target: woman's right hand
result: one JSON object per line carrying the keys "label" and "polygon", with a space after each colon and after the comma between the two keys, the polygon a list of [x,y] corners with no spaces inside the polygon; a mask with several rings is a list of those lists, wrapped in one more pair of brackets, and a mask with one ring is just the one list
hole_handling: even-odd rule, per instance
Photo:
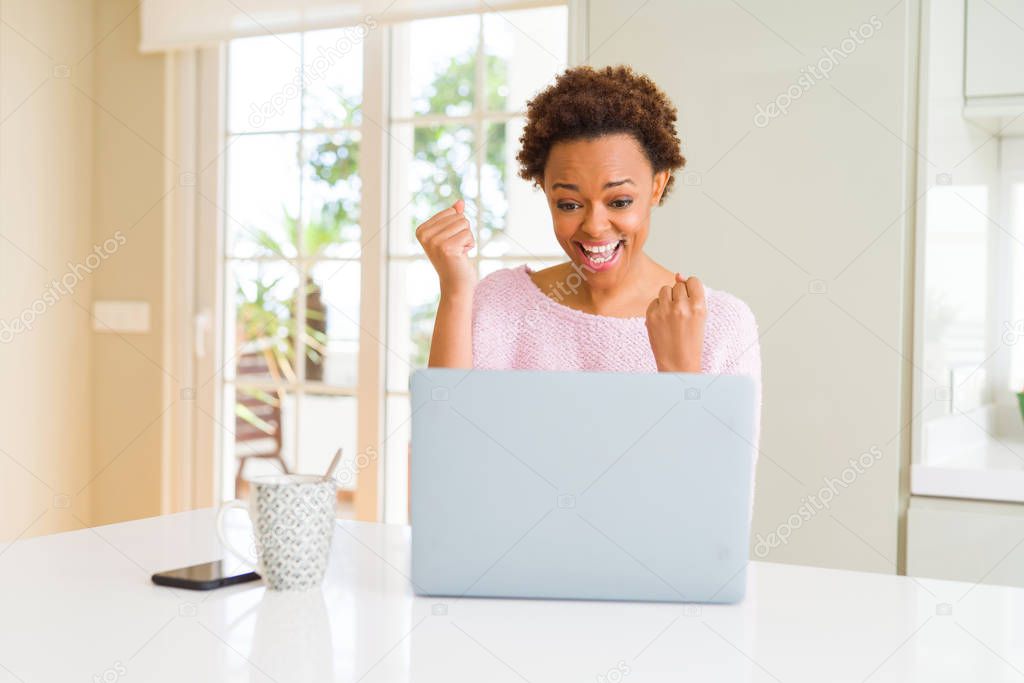
{"label": "woman's right hand", "polygon": [[463,199],[458,199],[453,205],[439,212],[416,228],[415,234],[439,277],[441,293],[445,295],[471,293],[476,285],[476,271],[467,254],[475,245],[469,221],[463,214],[465,204]]}

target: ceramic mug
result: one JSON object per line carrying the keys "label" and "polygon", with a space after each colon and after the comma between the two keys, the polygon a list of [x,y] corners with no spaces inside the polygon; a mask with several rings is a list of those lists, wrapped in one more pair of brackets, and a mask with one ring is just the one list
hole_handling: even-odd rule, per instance
{"label": "ceramic mug", "polygon": [[[219,510],[216,527],[219,538],[225,548],[258,573],[272,590],[306,590],[320,586],[325,575],[335,523],[336,511],[336,481],[315,475],[281,474],[250,478],[249,501],[235,500],[225,502]],[[247,509],[252,523],[256,549],[256,561],[234,547],[227,538],[224,529],[226,513],[233,508]]]}

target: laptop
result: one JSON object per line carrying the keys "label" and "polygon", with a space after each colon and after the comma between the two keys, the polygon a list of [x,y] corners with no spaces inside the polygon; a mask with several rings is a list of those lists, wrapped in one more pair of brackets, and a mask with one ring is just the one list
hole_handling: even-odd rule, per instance
{"label": "laptop", "polygon": [[754,454],[755,382],[750,376],[677,373],[643,373],[425,368],[411,374],[411,578],[415,594],[430,596],[732,603],[742,600],[746,586]]}

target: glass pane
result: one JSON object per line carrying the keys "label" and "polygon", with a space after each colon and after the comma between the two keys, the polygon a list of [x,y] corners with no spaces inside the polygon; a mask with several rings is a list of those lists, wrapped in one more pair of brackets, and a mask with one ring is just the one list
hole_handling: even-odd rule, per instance
{"label": "glass pane", "polygon": [[299,73],[300,55],[300,42],[298,34],[288,34],[245,38],[231,41],[228,46],[227,114],[229,132],[292,130],[299,128],[301,81]]}
{"label": "glass pane", "polygon": [[429,348],[440,291],[437,275],[429,261],[423,259],[410,261],[392,261],[389,266],[388,309],[388,326],[387,385],[389,391],[406,392],[409,388],[409,377],[413,367],[425,367],[429,356]]}
{"label": "glass pane", "polygon": [[306,287],[306,344],[305,377],[308,382],[321,382],[334,386],[355,387],[357,378],[360,304],[360,265],[357,261],[321,262],[312,268]]}
{"label": "glass pane", "polygon": [[948,401],[936,401],[925,413],[926,421],[948,412],[971,411],[989,400],[987,372],[982,366],[988,353],[986,348],[989,331],[988,307],[989,227],[985,214],[989,212],[988,188],[983,185],[934,186],[928,190],[925,256],[928,266],[925,270],[924,373],[925,391],[932,395],[941,389]]}
{"label": "glass pane", "polygon": [[1012,309],[1011,322],[1005,323],[1002,332],[1002,342],[1011,344],[1010,389],[1015,392],[1024,392],[1024,182],[1014,182],[1011,191],[1011,230],[1014,237],[1011,244],[1013,273],[1011,282],[1013,294],[1011,304]]}
{"label": "glass pane", "polygon": [[320,474],[326,471],[338,447],[343,448],[343,457],[335,473],[340,489],[354,491],[360,468],[367,466],[367,457],[357,457],[356,449],[357,411],[357,399],[352,397],[305,393],[301,398],[298,414],[299,456],[295,467],[299,473]]}
{"label": "glass pane", "polygon": [[391,524],[408,524],[409,474],[411,430],[409,397],[402,395],[389,395],[386,400],[386,438],[384,446],[385,457],[384,480],[384,522]]}
{"label": "glass pane", "polygon": [[227,254],[234,257],[272,256],[292,258],[296,255],[295,241],[296,233],[295,225],[299,210],[299,136],[295,134],[242,136],[234,139],[227,150],[226,193],[226,214]]}
{"label": "glass pane", "polygon": [[399,33],[395,39],[397,69],[408,74],[408,90],[399,89],[394,100],[394,117],[407,117],[416,114],[445,114],[451,116],[466,115],[472,112],[474,99],[476,58],[479,38],[479,14],[414,21],[400,29],[408,38]]}
{"label": "glass pane", "polygon": [[295,297],[298,287],[298,277],[293,265],[277,262],[246,262],[232,261],[228,269],[226,300],[229,308],[227,320],[235,319],[233,334],[226,335],[229,347],[225,349],[226,367],[235,368],[229,375],[241,381],[295,381],[295,348],[294,323]]}
{"label": "glass pane", "polygon": [[360,253],[359,209],[362,185],[359,173],[359,148],[360,136],[358,132],[346,132],[332,135],[310,135],[304,140],[303,207],[304,221],[302,251],[305,256],[312,258],[337,257],[358,257]]}
{"label": "glass pane", "polygon": [[[929,217],[926,240],[925,301],[925,360],[923,369],[927,375],[941,382],[948,382],[947,387],[956,407],[967,412],[986,399],[980,395],[967,396],[961,382],[970,377],[984,379],[983,371],[975,371],[987,356],[986,343],[987,336],[989,227],[984,214],[989,211],[988,189],[983,186],[932,187],[928,192],[926,210]],[[982,390],[979,383],[971,392]]]}
{"label": "glass pane", "polygon": [[507,122],[498,122],[487,125],[485,162],[481,176],[481,210],[480,231],[481,255],[488,257],[517,256],[541,258],[564,252],[554,236],[550,211],[543,191],[517,176],[518,164],[515,158],[524,120],[517,118]]}
{"label": "glass pane", "polygon": [[401,144],[392,145],[392,204],[389,229],[392,234],[389,241],[391,253],[423,255],[423,251],[415,236],[416,227],[444,208],[449,207],[460,197],[466,200],[465,213],[476,232],[477,210],[475,200],[477,193],[477,178],[473,130],[468,127],[453,125],[418,127],[397,124],[392,131]]}
{"label": "glass pane", "polygon": [[304,126],[308,128],[355,126],[361,124],[362,72],[362,32],[356,28],[344,28],[310,32],[304,35],[303,66],[303,81],[306,86],[303,108]]}
{"label": "glass pane", "polygon": [[484,47],[486,55],[486,103],[488,109],[503,111],[525,111],[526,101],[554,80],[554,76],[567,67],[568,45],[568,24],[567,7],[563,6],[488,14],[484,15]]}
{"label": "glass pane", "polygon": [[[225,442],[224,474],[224,495],[243,499],[247,494],[246,480],[256,476],[282,473],[282,461],[291,469],[295,466],[293,457],[295,432],[295,396],[283,390],[269,390],[225,384]],[[240,481],[238,475],[238,464],[244,459]]]}

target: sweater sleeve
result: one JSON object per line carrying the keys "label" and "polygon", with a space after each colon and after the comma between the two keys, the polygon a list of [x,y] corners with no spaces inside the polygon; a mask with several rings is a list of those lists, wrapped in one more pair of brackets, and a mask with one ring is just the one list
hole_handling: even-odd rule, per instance
{"label": "sweater sleeve", "polygon": [[759,457],[761,448],[760,443],[762,400],[762,369],[758,331],[755,318],[748,308],[749,323],[745,326],[747,339],[746,345],[741,350],[735,364],[737,373],[747,374],[753,377],[755,381],[755,406],[752,444],[754,449],[750,486],[750,513],[752,518],[756,479],[756,467]]}
{"label": "sweater sleeve", "polygon": [[743,374],[751,376],[755,381],[755,419],[753,435],[753,442],[756,449],[760,450],[760,429],[762,402],[762,367],[758,327],[753,313],[745,303],[740,302],[741,312],[738,318],[737,333],[734,338],[735,346],[731,355],[731,361],[727,366],[732,374]]}
{"label": "sweater sleeve", "polygon": [[734,296],[726,295],[717,317],[717,324],[723,327],[720,335],[724,347],[721,351],[717,372],[721,374],[742,374],[751,376],[755,383],[755,409],[752,436],[753,456],[750,486],[750,513],[752,517],[757,462],[760,454],[761,415],[762,409],[762,368],[759,333],[756,318],[747,304]]}
{"label": "sweater sleeve", "polygon": [[510,290],[512,272],[508,269],[502,269],[491,273],[480,280],[475,286],[472,307],[472,341],[473,367],[479,369],[504,369],[509,367],[511,360],[510,329],[513,325],[515,317],[509,306],[514,302],[515,293]]}

